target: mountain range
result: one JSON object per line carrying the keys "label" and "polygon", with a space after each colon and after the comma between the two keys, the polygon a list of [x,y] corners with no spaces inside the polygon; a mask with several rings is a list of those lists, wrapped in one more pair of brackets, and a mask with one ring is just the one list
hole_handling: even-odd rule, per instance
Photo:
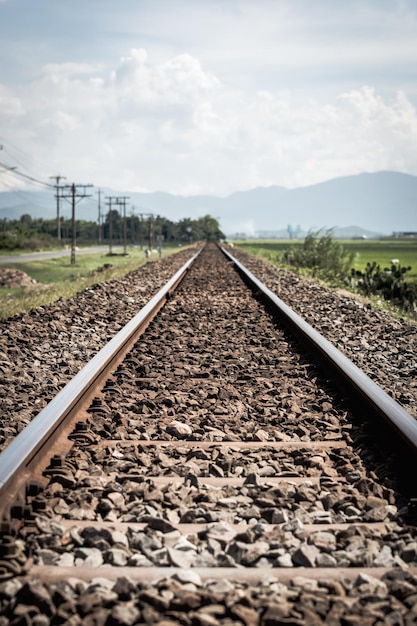
{"label": "mountain range", "polygon": [[[261,187],[245,191],[236,192],[226,197],[203,195],[184,197],[163,192],[143,193],[101,189],[102,212],[106,213],[105,196],[129,196],[128,212],[159,215],[174,221],[186,218],[196,219],[209,213],[219,221],[222,231],[229,236],[239,233],[249,236],[264,236],[287,237],[289,229],[301,235],[312,230],[333,228],[338,237],[390,235],[394,232],[417,231],[417,176],[391,171],[381,171],[337,178],[313,185],[291,189],[280,186]],[[56,217],[56,201],[52,189],[48,191],[23,190],[0,193],[0,219],[17,219],[25,213],[35,218],[50,219]],[[98,219],[97,192],[88,190],[94,196],[77,203],[76,218],[94,221]],[[70,205],[63,200],[61,212],[64,217],[70,217]]]}

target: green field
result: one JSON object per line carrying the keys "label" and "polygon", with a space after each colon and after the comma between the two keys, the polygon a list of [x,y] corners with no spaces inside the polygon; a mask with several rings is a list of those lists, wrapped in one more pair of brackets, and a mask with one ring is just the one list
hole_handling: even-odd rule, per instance
{"label": "green field", "polygon": [[[359,270],[363,270],[368,262],[377,262],[382,268],[390,266],[391,260],[398,259],[402,267],[411,266],[412,269],[406,274],[408,282],[417,281],[417,240],[407,240],[341,240],[340,243],[347,248],[355,253],[355,257],[353,267]],[[300,245],[303,241],[275,240],[271,240],[265,241],[261,240],[243,241],[235,242],[236,245],[250,253],[263,258],[272,262],[277,263],[277,258],[290,244]]]}
{"label": "green field", "polygon": [[[69,298],[93,284],[107,280],[119,278],[136,269],[148,262],[157,262],[158,256],[154,256],[147,262],[144,250],[136,247],[128,249],[128,255],[118,254],[108,256],[107,249],[103,248],[103,253],[83,254],[81,250],[77,252],[75,265],[71,265],[69,256],[42,260],[17,262],[0,265],[0,270],[4,267],[12,268],[24,272],[38,283],[33,288],[21,287],[0,287],[0,319],[8,317],[19,313],[26,312],[35,307],[45,305],[59,298]],[[166,246],[161,256],[165,257],[179,251],[179,246],[172,247]]]}

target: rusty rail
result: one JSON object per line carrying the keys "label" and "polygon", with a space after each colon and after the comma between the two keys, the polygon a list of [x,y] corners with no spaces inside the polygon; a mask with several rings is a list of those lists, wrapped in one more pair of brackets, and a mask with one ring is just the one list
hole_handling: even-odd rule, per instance
{"label": "rusty rail", "polygon": [[51,446],[60,433],[71,412],[89,398],[91,394],[90,389],[96,380],[111,369],[118,358],[126,353],[127,349],[142,333],[164,304],[169,295],[181,281],[199,254],[201,250],[187,261],[152,299],[115,335],[111,341],[98,352],[95,356],[56,396],[4,450],[0,455],[0,513],[8,504],[3,496],[9,486],[17,481],[22,482],[27,476],[27,469],[38,454],[46,446]]}
{"label": "rusty rail", "polygon": [[296,313],[268,288],[228,251],[222,246],[221,251],[230,259],[246,283],[258,292],[268,304],[283,323],[300,339],[304,345],[308,344],[314,353],[329,366],[338,373],[345,386],[359,396],[364,406],[384,419],[386,423],[407,445],[414,457],[417,453],[417,421],[398,403],[385,392],[331,343]]}
{"label": "rusty rail", "polygon": [[[7,488],[23,485],[38,463],[35,458],[50,447],[70,425],[91,399],[91,386],[112,370],[164,304],[168,296],[180,282],[198,255],[194,255],[158,293],[92,360],[0,455],[0,509],[7,509]],[[247,283],[266,300],[284,322],[329,363],[361,396],[366,403],[393,424],[414,451],[417,446],[417,424],[406,411],[376,385],[329,342],[294,312],[229,253],[223,250],[227,258],[231,261]],[[386,575],[387,569],[382,567],[378,568],[307,568],[228,568],[195,568],[202,578],[221,578],[228,577],[257,583],[266,574],[273,575],[282,580],[291,580],[294,574],[318,578],[340,579],[355,578],[360,573],[368,572],[375,577]],[[135,580],[150,580],[171,575],[180,570],[172,567],[111,567],[107,564],[93,569],[84,566],[68,567],[53,567],[48,564],[31,566],[28,574],[29,578],[39,578],[45,581],[54,581],[76,575],[89,580],[95,576],[105,576],[109,578],[128,576]],[[339,448],[347,446],[345,441],[236,442],[187,441],[189,447],[209,448],[213,446],[228,445],[245,449],[256,447],[278,449],[282,447]],[[121,440],[117,445],[170,446],[175,447],[184,446],[184,440]],[[216,486],[226,484],[234,486],[244,479],[233,477],[204,477],[198,480],[202,484]],[[319,478],[265,477],[259,481],[275,484],[288,480],[296,484],[305,481],[318,482]],[[168,483],[184,482],[184,477],[175,476],[149,477],[156,484],[164,486]],[[99,521],[101,527],[115,527],[121,529],[132,526],[132,522]],[[304,528],[313,532],[317,528],[346,528],[348,524],[315,524]],[[178,524],[179,531],[198,532],[199,525]],[[79,520],[75,523],[82,526],[97,524],[89,520]],[[385,528],[384,522],[366,524],[372,528]],[[69,528],[76,522],[71,519],[61,522]],[[106,441],[93,444],[111,446],[112,442]],[[135,526],[142,529],[148,522],[141,522]],[[412,566],[408,571],[415,574],[417,570]],[[236,525],[235,531],[248,527]]]}

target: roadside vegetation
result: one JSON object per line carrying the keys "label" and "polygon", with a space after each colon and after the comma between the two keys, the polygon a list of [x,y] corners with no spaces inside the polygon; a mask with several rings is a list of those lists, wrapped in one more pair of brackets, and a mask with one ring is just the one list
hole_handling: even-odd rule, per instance
{"label": "roadside vegetation", "polygon": [[[99,225],[95,222],[80,220],[75,220],[75,239],[78,245],[90,246],[99,243],[107,243],[111,242],[115,245],[131,244],[155,246],[161,241],[168,245],[204,240],[214,241],[225,237],[220,228],[218,220],[209,215],[194,219],[187,218],[174,222],[160,216],[123,216],[116,210],[112,210],[107,213],[103,222]],[[42,250],[63,247],[72,243],[73,237],[72,223],[70,219],[60,219],[59,226],[56,219],[34,219],[26,214],[15,220],[4,219],[0,221],[0,250],[3,254],[11,252]]]}
{"label": "roadside vegetation", "polygon": [[[147,263],[159,262],[159,255],[154,253],[147,259],[144,248],[134,247],[128,249],[128,255],[116,253],[109,257],[107,249],[103,248],[103,252],[92,254],[83,254],[82,250],[77,251],[76,266],[71,266],[69,256],[36,261],[8,263],[6,267],[0,264],[0,274],[10,270],[16,277],[11,286],[0,287],[0,318],[3,319],[23,312],[27,312],[36,307],[46,305],[58,299],[67,299],[96,283],[119,278]],[[184,248],[179,246],[168,246],[162,248],[162,258],[173,254]],[[28,285],[26,279],[22,285],[18,284],[22,275],[35,281]]]}
{"label": "roadside vegetation", "polygon": [[[4,318],[27,311],[38,306],[46,305],[59,298],[66,299],[95,283],[119,278],[146,263],[158,260],[160,255],[167,256],[197,241],[215,241],[224,238],[217,220],[209,215],[194,219],[185,218],[175,223],[159,216],[123,216],[115,209],[106,215],[103,224],[79,220],[75,221],[75,237],[70,220],[61,219],[58,227],[57,220],[32,219],[28,214],[16,220],[1,220],[0,225],[0,256],[17,257],[28,252],[50,250],[62,250],[77,246],[75,263],[71,265],[70,255],[45,260],[8,262],[0,264],[0,317]],[[95,247],[102,243],[102,252],[96,254],[84,253],[78,246]]]}
{"label": "roadside vegetation", "polygon": [[352,266],[355,254],[333,238],[329,230],[323,236],[318,233],[309,233],[301,244],[296,246],[289,246],[283,252],[280,259],[284,264],[294,267],[296,270],[307,269],[312,277],[317,277],[323,280],[330,281],[343,281],[349,273]]}
{"label": "roadside vegetation", "polygon": [[374,305],[387,310],[391,313],[405,315],[412,319],[417,319],[417,242],[412,240],[384,240],[372,241],[364,240],[341,242],[333,238],[332,231],[308,233],[304,240],[290,242],[286,241],[266,242],[259,241],[238,242],[238,245],[250,253],[265,259],[279,266],[293,270],[300,274],[323,282],[330,287],[347,289],[370,299]]}

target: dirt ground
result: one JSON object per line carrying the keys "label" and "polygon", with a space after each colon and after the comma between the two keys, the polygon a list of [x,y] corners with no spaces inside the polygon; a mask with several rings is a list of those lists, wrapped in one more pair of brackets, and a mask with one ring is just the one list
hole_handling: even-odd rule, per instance
{"label": "dirt ground", "polygon": [[42,285],[39,283],[24,272],[16,269],[6,268],[0,268],[0,287],[7,288],[17,288],[21,287],[28,288],[36,288]]}

